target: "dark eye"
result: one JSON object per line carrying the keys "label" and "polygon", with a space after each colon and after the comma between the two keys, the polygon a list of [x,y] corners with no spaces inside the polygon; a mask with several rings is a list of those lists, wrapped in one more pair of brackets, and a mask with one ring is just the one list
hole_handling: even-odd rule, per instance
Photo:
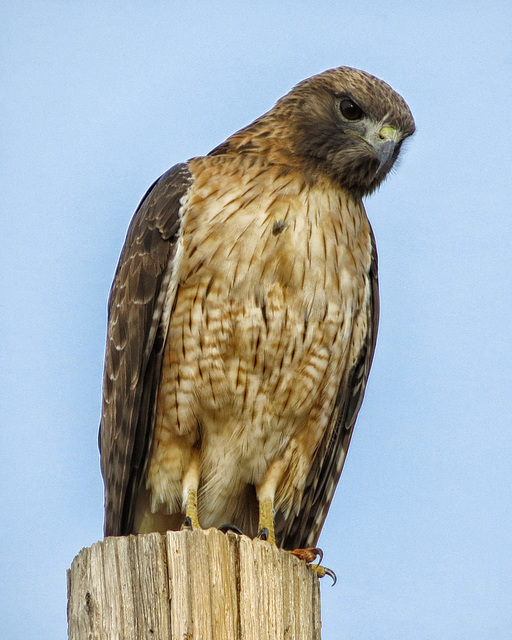
{"label": "dark eye", "polygon": [[340,105],[340,109],[343,116],[348,120],[354,121],[362,118],[363,112],[359,106],[350,99],[343,99]]}

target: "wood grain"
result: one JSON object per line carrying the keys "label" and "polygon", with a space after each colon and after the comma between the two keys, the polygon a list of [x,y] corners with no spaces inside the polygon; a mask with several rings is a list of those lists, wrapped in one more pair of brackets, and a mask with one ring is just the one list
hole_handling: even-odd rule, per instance
{"label": "wood grain", "polygon": [[261,640],[320,640],[320,600],[318,578],[306,564],[285,551],[262,541],[210,529],[205,531],[183,531],[108,538],[82,550],[75,558],[68,573],[68,630],[70,640]]}

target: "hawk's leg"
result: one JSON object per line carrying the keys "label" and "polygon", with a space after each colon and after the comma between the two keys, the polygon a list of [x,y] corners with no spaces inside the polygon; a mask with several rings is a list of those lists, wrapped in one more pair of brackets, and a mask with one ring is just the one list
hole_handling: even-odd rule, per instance
{"label": "hawk's leg", "polygon": [[[273,544],[276,544],[274,515],[274,500],[278,485],[283,477],[285,469],[285,463],[284,459],[275,460],[270,466],[262,483],[256,487],[256,491],[259,507],[258,537],[263,537]],[[322,551],[318,548],[306,548],[304,549],[294,549],[291,553],[311,565],[311,569],[321,578],[328,574],[333,580],[333,585],[336,581],[336,576],[331,570],[324,567],[319,564],[311,564],[320,555],[319,563],[322,559]]]}
{"label": "hawk's leg", "polygon": [[197,497],[197,491],[193,489],[189,489],[185,507],[185,528],[197,529],[201,529],[198,518]]}
{"label": "hawk's leg", "polygon": [[259,501],[259,508],[258,537],[263,537],[272,544],[276,544],[275,536],[274,517],[273,500],[270,498],[265,498]]}
{"label": "hawk's leg", "polygon": [[197,495],[200,477],[200,468],[199,461],[200,455],[198,450],[194,449],[191,455],[189,466],[183,478],[183,509],[185,513],[185,520],[183,528],[200,529],[202,528],[199,523],[198,514],[198,500]]}
{"label": "hawk's leg", "polygon": [[264,537],[272,544],[276,544],[274,517],[274,503],[277,487],[282,478],[285,467],[285,462],[281,459],[273,461],[269,467],[262,483],[256,487],[256,492],[259,508],[259,516],[258,529],[260,537]]}

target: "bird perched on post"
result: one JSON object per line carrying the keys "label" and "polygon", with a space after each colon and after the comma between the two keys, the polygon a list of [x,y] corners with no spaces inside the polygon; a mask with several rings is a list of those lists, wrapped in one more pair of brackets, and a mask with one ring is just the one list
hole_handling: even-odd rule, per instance
{"label": "bird perched on post", "polygon": [[207,154],[172,168],[150,187],[132,219],[110,294],[100,442],[102,471],[105,484],[105,535],[113,535],[179,529],[186,516],[193,527],[209,527],[232,523],[251,536],[267,530],[270,541],[289,549],[315,546],[338,482],[363,396],[374,350],[378,319],[377,258],[373,234],[361,199],[379,187],[395,163],[404,140],[415,132],[414,120],[405,101],[384,82],[364,72],[341,66],[302,81],[269,111]]}

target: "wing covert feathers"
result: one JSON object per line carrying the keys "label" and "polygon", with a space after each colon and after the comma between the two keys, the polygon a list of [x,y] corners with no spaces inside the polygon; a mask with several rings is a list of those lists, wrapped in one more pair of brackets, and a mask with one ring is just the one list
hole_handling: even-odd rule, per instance
{"label": "wing covert feathers", "polygon": [[152,185],[141,202],[132,220],[121,255],[110,294],[108,310],[108,329],[105,360],[103,405],[99,439],[105,488],[105,535],[120,535],[130,533],[133,519],[134,500],[147,455],[152,429],[154,399],[160,372],[162,351],[165,337],[160,323],[167,283],[170,277],[180,224],[180,200],[190,186],[191,176],[186,164],[180,164],[171,169]]}

